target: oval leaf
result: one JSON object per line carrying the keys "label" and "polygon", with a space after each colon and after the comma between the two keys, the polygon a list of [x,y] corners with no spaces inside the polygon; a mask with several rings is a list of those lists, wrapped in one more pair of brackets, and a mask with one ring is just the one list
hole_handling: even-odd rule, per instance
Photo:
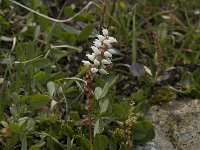
{"label": "oval leaf", "polygon": [[50,97],[47,95],[37,94],[33,96],[32,97],[30,101],[30,105],[35,109],[40,109],[47,105],[50,101]]}

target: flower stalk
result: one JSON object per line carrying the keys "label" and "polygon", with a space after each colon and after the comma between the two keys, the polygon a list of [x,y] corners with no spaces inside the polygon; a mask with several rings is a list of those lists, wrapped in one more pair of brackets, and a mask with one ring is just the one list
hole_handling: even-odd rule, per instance
{"label": "flower stalk", "polygon": [[93,93],[92,95],[93,87],[93,81],[92,83],[93,79],[93,74],[88,74],[90,75],[86,75],[86,80],[87,84],[85,90],[87,98],[87,102],[86,100],[88,112],[89,127],[89,131],[90,145],[90,150],[93,150],[93,145],[92,140],[93,142],[93,138],[92,134],[93,136],[92,129],[92,120],[93,104]]}
{"label": "flower stalk", "polygon": [[127,144],[127,149],[130,150],[134,149],[133,148],[133,141],[132,143],[133,139],[131,137],[131,129],[134,123],[135,121],[136,123],[137,115],[139,114],[135,114],[134,111],[134,103],[135,105],[134,101],[131,105],[131,108],[130,108],[127,120],[126,120],[124,125],[125,127],[124,133],[127,139],[126,146]]}
{"label": "flower stalk", "polygon": [[113,49],[112,48],[112,43],[118,42],[117,41],[114,37],[110,37],[108,34],[108,30],[103,28],[102,31],[103,35],[97,35],[97,39],[92,43],[95,45],[91,46],[91,48],[93,51],[93,53],[91,54],[86,54],[88,60],[82,60],[83,64],[89,69],[89,73],[86,76],[86,80],[87,84],[85,90],[87,101],[86,100],[88,112],[89,126],[90,147],[90,150],[93,150],[93,137],[92,124],[93,104],[93,90],[94,92],[93,84],[93,80],[94,76],[98,73],[103,74],[108,74],[108,72],[106,70],[107,65],[111,64],[112,62],[112,54],[115,54],[115,50]]}

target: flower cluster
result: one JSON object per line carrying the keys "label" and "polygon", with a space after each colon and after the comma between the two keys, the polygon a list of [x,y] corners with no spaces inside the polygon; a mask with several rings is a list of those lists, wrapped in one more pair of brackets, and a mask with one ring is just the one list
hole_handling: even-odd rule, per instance
{"label": "flower cluster", "polygon": [[83,62],[85,66],[89,67],[91,73],[95,73],[100,72],[102,74],[108,74],[106,70],[106,65],[108,65],[112,63],[112,54],[116,53],[115,52],[112,48],[112,45],[110,44],[117,42],[117,40],[113,37],[108,36],[108,30],[103,28],[102,31],[103,35],[97,35],[98,39],[95,39],[94,44],[91,48],[93,51],[93,53],[91,54],[86,54],[86,55],[90,61],[83,60],[82,62]]}

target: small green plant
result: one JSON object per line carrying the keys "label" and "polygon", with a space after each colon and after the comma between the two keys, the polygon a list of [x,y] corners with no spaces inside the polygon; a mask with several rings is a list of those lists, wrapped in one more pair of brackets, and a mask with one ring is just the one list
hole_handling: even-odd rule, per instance
{"label": "small green plant", "polygon": [[195,98],[199,98],[200,96],[200,71],[198,70],[192,73],[190,72],[185,71],[187,72],[184,72],[181,78],[181,85],[183,86],[184,90],[183,89],[184,94],[189,95],[190,95]]}

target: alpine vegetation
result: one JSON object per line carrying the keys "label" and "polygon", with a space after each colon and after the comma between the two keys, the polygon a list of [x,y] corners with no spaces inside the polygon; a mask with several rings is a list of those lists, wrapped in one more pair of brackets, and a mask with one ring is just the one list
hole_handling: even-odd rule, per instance
{"label": "alpine vegetation", "polygon": [[108,72],[106,70],[106,65],[108,65],[112,63],[112,54],[116,53],[115,52],[112,48],[112,43],[116,43],[117,41],[114,37],[110,37],[108,34],[108,30],[103,28],[102,31],[103,35],[97,35],[98,39],[94,39],[96,40],[92,42],[95,44],[90,48],[94,51],[93,52],[92,54],[86,54],[87,58],[88,56],[89,61],[85,60],[81,61],[85,64],[84,65],[88,67],[91,73],[95,73],[100,72],[102,74],[108,74]]}

